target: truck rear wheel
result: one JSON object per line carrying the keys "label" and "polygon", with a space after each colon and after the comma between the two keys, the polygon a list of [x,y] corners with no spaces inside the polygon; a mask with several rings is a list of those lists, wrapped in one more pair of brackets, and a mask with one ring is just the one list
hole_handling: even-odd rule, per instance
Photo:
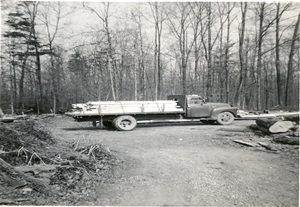
{"label": "truck rear wheel", "polygon": [[217,123],[223,125],[227,125],[231,124],[234,120],[234,115],[232,113],[228,112],[223,112],[219,114],[218,113],[217,119]]}
{"label": "truck rear wheel", "polygon": [[132,130],[136,127],[137,123],[136,119],[134,117],[130,116],[120,116],[118,117],[113,120],[113,124],[117,130],[124,131],[128,131]]}

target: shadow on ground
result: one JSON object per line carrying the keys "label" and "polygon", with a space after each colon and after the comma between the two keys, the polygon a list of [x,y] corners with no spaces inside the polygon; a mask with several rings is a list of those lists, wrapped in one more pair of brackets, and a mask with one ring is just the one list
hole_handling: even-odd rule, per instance
{"label": "shadow on ground", "polygon": [[[160,123],[141,123],[137,125],[137,127],[142,128],[160,127],[169,126],[189,126],[206,125],[218,125],[216,124],[204,124],[200,122],[191,122],[185,123],[187,122],[169,123],[164,123],[158,122]],[[63,130],[70,131],[77,131],[82,130],[91,131],[104,130],[115,131],[114,129],[110,129],[103,127],[98,126],[96,127],[72,127],[62,128]]]}

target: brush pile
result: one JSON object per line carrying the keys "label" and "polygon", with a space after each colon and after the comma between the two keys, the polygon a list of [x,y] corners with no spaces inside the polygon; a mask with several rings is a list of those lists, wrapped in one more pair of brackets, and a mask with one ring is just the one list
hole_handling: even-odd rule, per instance
{"label": "brush pile", "polygon": [[10,123],[0,123],[0,180],[1,184],[0,189],[2,193],[0,197],[0,204],[27,205],[51,205],[55,204],[66,205],[75,204],[82,200],[88,200],[90,195],[92,194],[94,179],[100,179],[105,177],[111,171],[113,166],[117,164],[117,159],[109,150],[101,145],[79,146],[78,142],[72,144],[64,143],[57,143],[55,139],[50,132],[45,129],[39,122],[39,120],[29,120]]}

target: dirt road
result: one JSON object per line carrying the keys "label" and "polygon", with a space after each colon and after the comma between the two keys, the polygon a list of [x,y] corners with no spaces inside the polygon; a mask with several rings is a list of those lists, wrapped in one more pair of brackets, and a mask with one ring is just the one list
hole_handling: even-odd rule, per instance
{"label": "dirt road", "polygon": [[201,124],[193,125],[179,125],[141,126],[130,132],[122,132],[90,127],[90,123],[77,123],[68,118],[61,117],[54,120],[49,124],[55,135],[71,142],[79,139],[84,144],[102,143],[117,155],[122,162],[115,170],[111,179],[104,183],[99,184],[97,191],[98,196],[96,202],[90,203],[81,203],[81,205],[171,205],[232,206],[298,206],[298,147],[277,145],[278,152],[272,152],[258,147],[254,148],[242,146],[231,141],[235,139],[261,139],[245,128],[253,121],[236,121],[232,126],[206,125]]}

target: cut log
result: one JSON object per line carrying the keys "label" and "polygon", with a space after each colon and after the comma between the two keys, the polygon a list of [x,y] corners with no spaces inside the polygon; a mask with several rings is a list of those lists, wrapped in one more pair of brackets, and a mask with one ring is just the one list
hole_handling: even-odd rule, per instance
{"label": "cut log", "polygon": [[262,132],[266,134],[270,134],[270,132],[268,128],[265,128],[257,125],[257,128]]}
{"label": "cut log", "polygon": [[280,118],[271,118],[267,119],[260,119],[256,120],[257,127],[263,132],[269,134],[283,133],[287,132],[291,129],[295,127],[294,123],[290,121],[284,121]]}
{"label": "cut log", "polygon": [[268,129],[274,124],[279,121],[283,119],[281,119],[276,117],[277,118],[273,117],[275,118],[266,118],[258,119],[256,120],[256,124],[261,127]]}
{"label": "cut log", "polygon": [[279,121],[275,123],[269,128],[270,133],[283,133],[288,131],[294,127],[294,126],[293,122],[289,121]]}
{"label": "cut log", "polygon": [[299,137],[283,136],[276,135],[273,139],[273,141],[284,144],[295,145],[299,145]]}

